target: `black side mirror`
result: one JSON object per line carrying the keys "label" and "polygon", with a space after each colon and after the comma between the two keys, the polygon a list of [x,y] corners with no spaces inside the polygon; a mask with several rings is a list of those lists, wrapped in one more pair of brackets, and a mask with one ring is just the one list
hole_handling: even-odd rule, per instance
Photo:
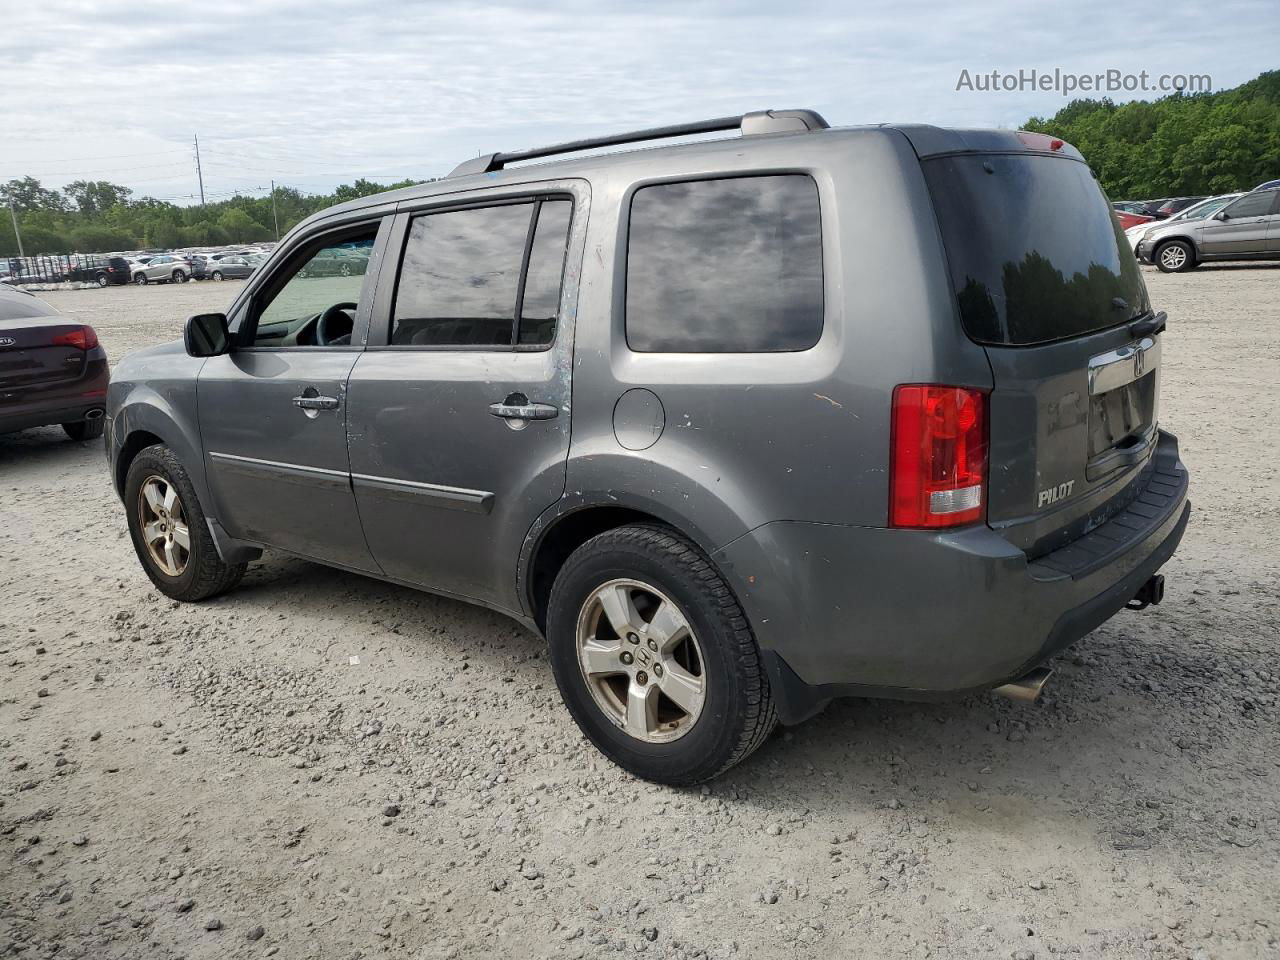
{"label": "black side mirror", "polygon": [[194,357],[208,357],[222,355],[228,351],[230,344],[228,329],[228,320],[225,314],[217,313],[192,315],[186,322],[184,330],[184,342],[187,353]]}

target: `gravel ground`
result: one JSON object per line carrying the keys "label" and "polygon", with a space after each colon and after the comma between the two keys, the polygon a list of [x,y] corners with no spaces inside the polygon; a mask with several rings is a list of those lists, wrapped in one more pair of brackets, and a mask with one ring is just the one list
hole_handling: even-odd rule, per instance
{"label": "gravel ground", "polygon": [[[153,590],[136,563],[98,444],[69,442],[56,427],[0,437],[0,760],[0,957],[594,957],[641,953],[656,957],[1091,957],[1252,958],[1280,956],[1280,745],[1277,722],[1280,526],[1275,410],[1280,401],[1280,268],[1245,266],[1147,277],[1155,302],[1172,316],[1165,347],[1162,416],[1193,472],[1196,509],[1159,610],[1119,615],[1067,653],[1041,702],[1029,707],[986,696],[927,706],[867,700],[840,702],[803,727],[780,732],[748,762],[708,788],[675,791],[635,780],[601,760],[560,705],[541,641],[500,615],[292,559],[266,558],[234,593],[197,607],[170,603]],[[45,293],[55,305],[94,324],[111,355],[177,336],[184,315],[226,305],[234,283]]]}

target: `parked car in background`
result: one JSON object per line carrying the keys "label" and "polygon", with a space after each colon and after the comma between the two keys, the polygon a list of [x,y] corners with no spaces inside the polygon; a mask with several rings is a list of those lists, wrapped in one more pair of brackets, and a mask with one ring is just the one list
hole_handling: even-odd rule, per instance
{"label": "parked car in background", "polygon": [[363,275],[368,265],[367,248],[345,244],[327,250],[324,256],[317,257],[308,263],[299,274],[300,278],[332,276],[341,276],[345,277]]}
{"label": "parked car in background", "polygon": [[1183,210],[1206,199],[1203,195],[1201,196],[1171,198],[1164,201],[1157,210],[1156,219],[1167,219],[1179,213]]}
{"label": "parked car in background", "polygon": [[1145,203],[1142,201],[1114,201],[1111,206],[1118,212],[1141,214],[1145,214]]}
{"label": "parked car in background", "polygon": [[1140,225],[1153,222],[1154,218],[1151,216],[1117,209],[1115,212],[1116,217],[1120,224],[1123,230],[1127,230]]}
{"label": "parked car in background", "polygon": [[251,276],[256,266],[249,264],[247,257],[233,256],[227,256],[207,263],[207,277],[214,281],[221,281],[227,279],[241,279]]}
{"label": "parked car in background", "polygon": [[[798,724],[840,696],[930,699],[992,688],[1030,701],[1046,682],[1045,662],[1123,608],[1160,602],[1166,564],[1189,522],[1188,473],[1158,420],[1162,313],[1157,313],[1090,167],[1070,144],[1038,133],[890,125],[833,130],[813,111],[767,111],[465,161],[448,178],[326,209],[297,226],[223,313],[190,317],[183,342],[146,348],[123,359],[111,377],[107,453],[138,560],[158,591],[185,602],[228,591],[265,547],[486,605],[544,633],[566,711],[604,754],[637,776],[680,785],[714,778],[761,746],[777,720]],[[735,137],[522,165],[513,161],[697,133],[734,131]],[[865,224],[891,224],[892,244]]]}
{"label": "parked car in background", "polygon": [[1180,272],[1192,269],[1204,262],[1240,260],[1280,260],[1280,187],[1265,190],[1256,190],[1239,196],[1209,216],[1193,220],[1172,220],[1147,230],[1137,244],[1135,252],[1140,261],[1155,264],[1162,272]]}
{"label": "parked car in background", "polygon": [[68,275],[69,280],[95,283],[101,287],[126,284],[132,280],[133,269],[126,259],[117,256],[84,258],[72,268]]}
{"label": "parked car in background", "polygon": [[1137,245],[1145,234],[1168,224],[1179,223],[1184,221],[1201,219],[1212,215],[1242,194],[1232,193],[1206,199],[1186,209],[1165,221],[1148,221],[1125,230],[1125,234],[1135,252]]}
{"label": "parked car in background", "polygon": [[1275,180],[1271,180],[1261,184],[1254,188],[1254,190],[1262,190],[1280,187],[1280,179]]}
{"label": "parked car in background", "polygon": [[192,265],[188,259],[172,255],[160,255],[150,258],[146,263],[141,263],[133,269],[132,278],[134,283],[145,284],[152,282],[186,282],[192,274]]}
{"label": "parked car in background", "polygon": [[59,423],[70,438],[81,441],[102,436],[108,381],[108,359],[92,327],[61,315],[56,309],[29,293],[0,285],[0,433]]}

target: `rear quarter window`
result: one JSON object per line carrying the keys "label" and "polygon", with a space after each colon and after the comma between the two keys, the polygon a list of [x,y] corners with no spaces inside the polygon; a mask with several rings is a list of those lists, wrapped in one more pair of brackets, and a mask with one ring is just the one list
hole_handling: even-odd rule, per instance
{"label": "rear quarter window", "polygon": [[819,198],[815,182],[809,176],[789,174],[665,183],[639,188],[632,197],[628,232],[625,321],[627,344],[632,351],[720,353],[800,351],[816,345],[823,329],[823,282]]}

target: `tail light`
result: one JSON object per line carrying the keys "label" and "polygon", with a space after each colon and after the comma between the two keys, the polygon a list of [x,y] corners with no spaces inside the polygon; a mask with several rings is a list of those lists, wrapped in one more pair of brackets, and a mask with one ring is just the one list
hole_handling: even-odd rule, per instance
{"label": "tail light", "polygon": [[899,385],[894,391],[892,402],[890,491],[890,526],[912,528],[944,528],[979,522],[984,514],[986,502],[987,446],[986,396],[976,389],[938,385]]}
{"label": "tail light", "polygon": [[52,344],[56,346],[71,346],[83,350],[89,350],[98,346],[99,342],[95,331],[91,326],[85,325],[74,330],[56,335],[52,338]]}

